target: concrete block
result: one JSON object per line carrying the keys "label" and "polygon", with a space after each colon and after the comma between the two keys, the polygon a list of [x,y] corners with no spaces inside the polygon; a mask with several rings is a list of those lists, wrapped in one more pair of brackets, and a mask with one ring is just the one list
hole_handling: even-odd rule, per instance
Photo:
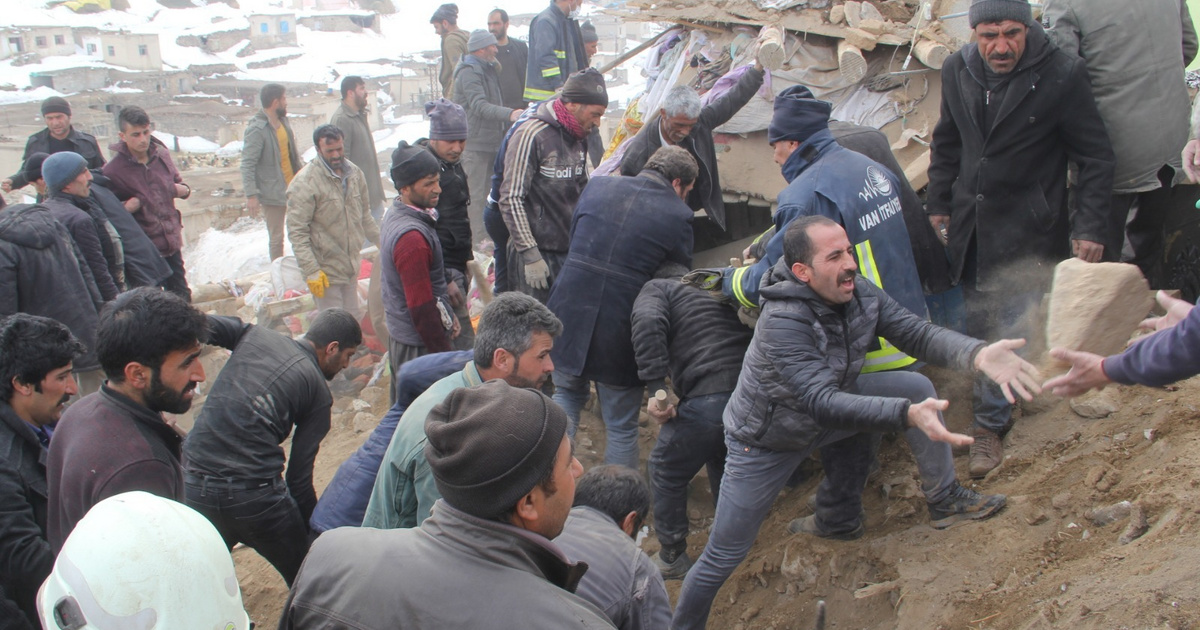
{"label": "concrete block", "polygon": [[1051,293],[1047,329],[1048,347],[1081,350],[1104,356],[1120,352],[1126,345],[1139,322],[1147,316],[1154,303],[1147,283],[1136,266],[1122,263],[1086,263],[1074,257],[1057,264]]}
{"label": "concrete block", "polygon": [[846,42],[864,51],[871,51],[877,46],[877,38],[871,34],[858,28],[847,28],[844,33],[844,38]]}

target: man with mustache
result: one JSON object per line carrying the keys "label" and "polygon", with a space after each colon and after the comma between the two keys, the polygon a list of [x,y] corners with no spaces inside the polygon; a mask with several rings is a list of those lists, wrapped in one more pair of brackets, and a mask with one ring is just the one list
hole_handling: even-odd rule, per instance
{"label": "man with mustache", "polygon": [[[1053,265],[1071,255],[1092,263],[1119,252],[1104,251],[1111,234],[1122,232],[1126,214],[1112,209],[1115,155],[1093,94],[1084,61],[1057,48],[1033,19],[1028,0],[973,0],[968,17],[977,39],[949,57],[944,65],[940,122],[934,127],[926,212],[948,247],[951,283],[962,283],[967,310],[967,333],[980,338],[1027,337],[1019,323],[1025,313],[1038,304],[1048,287]],[[975,383],[973,437],[969,473],[980,479],[1003,461],[1002,438],[1012,424],[1012,406],[994,385],[978,377]],[[1077,207],[1067,212],[1068,160],[1077,166],[1070,180]]]}
{"label": "man with mustache", "polygon": [[52,570],[54,559],[47,537],[48,489],[46,479],[46,452],[53,434],[53,426],[60,418],[64,405],[77,390],[72,374],[72,363],[85,350],[66,326],[50,318],[18,313],[0,321],[0,533],[0,614],[18,629],[39,627],[35,606],[36,590]]}
{"label": "man with mustache", "polygon": [[[385,529],[417,527],[430,516],[433,503],[442,497],[435,484],[425,452],[427,440],[425,422],[431,410],[446,399],[454,389],[475,386],[487,381],[501,379],[513,387],[541,389],[555,369],[550,354],[555,339],[562,333],[562,324],[545,306],[530,296],[508,291],[496,297],[483,311],[474,345],[474,360],[466,363],[461,370],[434,383],[405,410],[394,430],[391,441],[380,465],[362,526]],[[449,363],[458,359],[459,352],[436,354]]]}
{"label": "man with mustache", "polygon": [[359,312],[358,279],[363,241],[378,243],[380,233],[369,204],[369,190],[364,171],[345,157],[343,132],[335,125],[325,124],[314,129],[313,140],[319,155],[297,173],[287,191],[288,209],[286,221],[288,236],[297,260],[319,309],[336,308],[344,309],[357,319]]}
{"label": "man with mustache", "polygon": [[197,384],[206,380],[199,356],[208,337],[207,318],[177,295],[157,288],[143,287],[121,294],[106,306],[99,318],[96,354],[108,380],[98,391],[81,399],[64,412],[50,447],[47,469],[49,484],[48,534],[51,546],[57,553],[75,525],[93,505],[112,495],[139,490],[182,502],[184,498],[183,470],[180,462],[182,437],[162,413],[181,414],[190,408]]}
{"label": "man with mustache", "polygon": [[953,464],[949,461],[950,488],[935,487],[924,478],[929,459],[950,460],[949,444],[970,444],[970,437],[948,432],[941,415],[950,403],[938,399],[930,381],[918,373],[899,371],[862,375],[868,345],[884,336],[904,352],[943,367],[979,371],[1000,385],[1010,401],[1015,392],[1030,400],[1030,391],[1039,391],[1036,368],[1012,353],[1024,340],[1003,340],[990,344],[929,324],[859,274],[856,252],[841,224],[816,214],[795,219],[784,232],[783,257],[764,278],[761,290],[764,304],[736,386],[723,415],[728,454],[716,514],[705,550],[684,580],[671,628],[704,629],[711,605],[723,583],[746,557],[770,508],[797,466],[819,449],[826,475],[816,494],[814,515],[792,521],[788,531],[844,540],[859,538],[864,532],[861,497],[869,471],[871,433],[898,431],[920,434],[920,439],[908,438],[921,468],[927,500],[935,490],[944,498],[927,504],[932,525],[992,515],[1003,505],[1003,496],[983,497],[953,482]]}
{"label": "man with mustache", "polygon": [[[309,547],[308,520],[317,502],[313,481],[313,468],[320,444],[330,427],[333,398],[326,383],[347,367],[362,341],[362,331],[355,317],[344,309],[332,308],[321,311],[302,340],[229,317],[209,317],[210,342],[234,351],[217,378],[184,444],[186,503],[211,521],[230,549],[239,541],[257,550],[291,584]],[[281,443],[291,434],[290,454],[286,458]]]}

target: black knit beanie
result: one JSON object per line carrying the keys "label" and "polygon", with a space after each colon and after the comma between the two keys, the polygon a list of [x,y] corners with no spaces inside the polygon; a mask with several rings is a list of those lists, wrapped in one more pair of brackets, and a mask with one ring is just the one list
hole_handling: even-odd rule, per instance
{"label": "black knit beanie", "polygon": [[66,99],[56,96],[45,99],[41,105],[41,114],[44,116],[50,113],[60,113],[71,116],[71,109],[70,105]]}
{"label": "black knit beanie", "polygon": [[816,99],[807,87],[798,85],[787,88],[774,97],[774,113],[768,127],[768,142],[773,143],[785,140],[803,142],[815,133],[827,129],[832,106],[829,102]]}
{"label": "black knit beanie", "polygon": [[482,518],[494,518],[508,511],[553,471],[558,450],[566,433],[567,417],[562,408],[537,390],[514,388],[498,378],[472,388],[458,388],[429,412],[425,424],[427,442],[424,451],[439,491],[448,504],[464,512]]}
{"label": "black knit beanie", "polygon": [[1013,20],[1029,26],[1032,22],[1032,10],[1028,0],[973,0],[969,8],[968,17],[969,25],[973,30],[979,23],[993,23],[1008,20]]}
{"label": "black knit beanie", "polygon": [[568,77],[561,92],[561,98],[564,102],[607,106],[609,102],[603,75],[595,69],[587,68]]}
{"label": "black knit beanie", "polygon": [[393,183],[397,191],[427,176],[440,173],[440,167],[437,160],[430,151],[421,146],[409,145],[407,141],[402,140],[392,154],[390,173]]}

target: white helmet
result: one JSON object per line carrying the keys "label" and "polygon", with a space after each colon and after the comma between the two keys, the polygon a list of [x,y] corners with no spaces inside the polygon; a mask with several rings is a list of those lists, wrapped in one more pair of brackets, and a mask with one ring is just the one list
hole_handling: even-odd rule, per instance
{"label": "white helmet", "polygon": [[67,539],[51,573],[39,590],[37,602],[44,630],[249,630],[250,622],[243,605],[232,559],[219,533],[203,515],[179,503],[140,491],[121,494],[99,502],[84,516]]}

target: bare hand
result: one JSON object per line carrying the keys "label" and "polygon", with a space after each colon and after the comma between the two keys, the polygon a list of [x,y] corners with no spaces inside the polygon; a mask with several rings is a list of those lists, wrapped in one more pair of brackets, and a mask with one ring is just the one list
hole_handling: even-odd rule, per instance
{"label": "bare hand", "polygon": [[1041,393],[1041,387],[1038,382],[1041,378],[1037,368],[1017,355],[1014,350],[1025,345],[1025,339],[1015,340],[1001,340],[986,346],[977,353],[975,360],[975,368],[985,374],[1001,387],[1005,397],[1009,403],[1015,403],[1014,391],[1027,401],[1034,397],[1030,392]]}
{"label": "bare hand", "polygon": [[1147,318],[1138,325],[1140,329],[1155,332],[1173,327],[1185,318],[1191,312],[1193,305],[1183,300],[1171,297],[1163,291],[1157,291],[1156,298],[1158,303],[1166,312],[1165,316]]}
{"label": "bare hand", "polygon": [[1092,241],[1072,239],[1072,249],[1074,255],[1084,261],[1093,263],[1100,261],[1104,251],[1104,245]]}
{"label": "bare hand", "polygon": [[253,196],[251,197],[247,197],[246,202],[246,207],[248,212],[252,218],[258,218],[260,215],[260,203],[258,197]]}
{"label": "bare hand", "polygon": [[1081,395],[1092,389],[1101,389],[1112,382],[1103,371],[1103,357],[1087,352],[1069,350],[1064,348],[1055,348],[1050,351],[1051,356],[1061,361],[1068,362],[1073,366],[1067,373],[1046,381],[1043,387],[1058,396],[1070,398]]}
{"label": "bare hand", "polygon": [[931,441],[945,442],[955,446],[966,446],[973,443],[974,439],[969,436],[948,431],[944,425],[939,414],[948,408],[949,401],[931,398],[927,398],[920,403],[910,405],[907,416],[907,426],[920,429]]}
{"label": "bare hand", "polygon": [[181,183],[175,183],[175,197],[182,199],[186,198],[190,196],[191,188]]}
{"label": "bare hand", "polygon": [[950,215],[943,215],[935,214],[933,215],[929,215],[929,220],[939,238],[944,245],[948,244],[948,228],[950,224]]}
{"label": "bare hand", "polygon": [[447,283],[447,297],[450,303],[453,308],[462,308],[466,302],[465,297],[460,288],[457,282],[451,281]]}
{"label": "bare hand", "polygon": [[135,197],[131,197],[131,198],[124,202],[124,207],[131,213],[135,213],[141,209],[141,203],[139,198]]}
{"label": "bare hand", "polygon": [[0,188],[5,192],[11,192],[13,189],[13,182],[11,178],[4,178],[0,184]]}
{"label": "bare hand", "polygon": [[516,122],[521,115],[523,110],[515,109],[511,111],[509,118],[510,122]]}
{"label": "bare hand", "polygon": [[673,404],[668,404],[664,407],[659,406],[656,399],[651,398],[647,405],[647,412],[658,424],[663,424],[673,418],[677,415],[676,409]]}
{"label": "bare hand", "polygon": [[462,330],[461,325],[457,317],[452,317],[453,320],[451,332],[451,339],[456,339],[460,335]]}
{"label": "bare hand", "polygon": [[1200,183],[1200,140],[1194,139],[1188,142],[1182,152],[1182,160],[1184,169],[1191,182],[1196,183]]}

